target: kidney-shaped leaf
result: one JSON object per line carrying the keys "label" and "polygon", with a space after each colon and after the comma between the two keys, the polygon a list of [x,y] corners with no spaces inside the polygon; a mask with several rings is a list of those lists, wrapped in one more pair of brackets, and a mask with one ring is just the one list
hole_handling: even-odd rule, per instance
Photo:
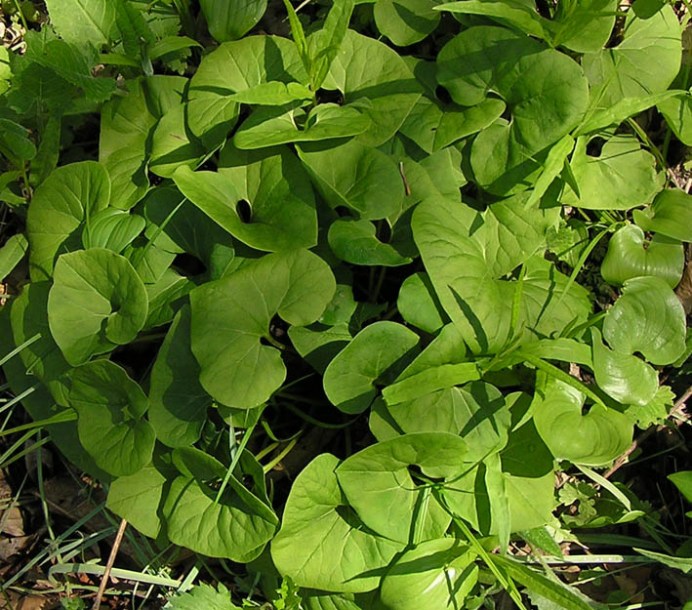
{"label": "kidney-shaped leaf", "polygon": [[425,608],[440,610],[456,610],[464,607],[464,599],[471,591],[478,579],[478,566],[473,563],[477,555],[456,538],[442,538],[424,542],[400,556],[384,577],[381,587],[381,602],[388,610],[418,610]]}
{"label": "kidney-shaped leaf", "polygon": [[681,279],[685,261],[684,248],[680,242],[656,235],[650,241],[646,241],[644,231],[636,225],[629,224],[618,229],[609,241],[606,255],[601,265],[601,274],[606,281],[612,284],[621,285],[630,279],[640,276],[656,276],[665,280],[674,289]]}
{"label": "kidney-shaped leaf", "polygon": [[585,397],[575,388],[551,377],[537,388],[541,399],[535,408],[534,422],[541,437],[555,458],[569,460],[575,463],[598,466],[606,464],[624,452],[631,442],[632,426],[629,418],[619,412],[594,403],[586,415],[581,415]]}
{"label": "kidney-shaped leaf", "polygon": [[630,354],[639,352],[650,362],[657,365],[666,365],[675,361],[685,352],[686,318],[682,304],[668,284],[662,278],[649,276],[633,278],[625,282],[621,295],[606,316],[603,326],[603,335],[613,349]]}
{"label": "kidney-shaped leaf", "polygon": [[74,252],[61,256],[55,266],[54,281],[48,300],[48,318],[51,332],[67,361],[74,366],[86,362],[92,355],[111,351],[115,346],[130,343],[142,328],[146,320],[148,307],[148,298],[144,285],[129,261],[123,257],[108,250],[96,248]]}
{"label": "kidney-shaped leaf", "polygon": [[285,506],[281,530],[272,541],[271,552],[274,563],[281,574],[291,577],[298,586],[330,591],[359,592],[374,590],[379,584],[381,576],[377,570],[383,570],[404,545],[379,536],[366,527],[350,507],[339,486],[335,472],[340,460],[330,454],[320,454],[296,478]]}
{"label": "kidney-shaped leaf", "polygon": [[27,213],[27,229],[30,248],[29,260],[32,279],[49,279],[52,275],[56,256],[60,248],[68,241],[68,246],[77,246],[70,241],[86,217],[94,215],[108,205],[111,189],[109,176],[106,170],[101,164],[91,161],[85,161],[64,166],[54,170],[46,180],[36,189]]}
{"label": "kidney-shaped leaf", "polygon": [[464,472],[470,465],[466,461],[468,444],[457,435],[444,432],[425,432],[404,435],[375,444],[349,457],[336,470],[339,483],[350,504],[367,527],[388,538],[402,542],[419,541],[439,537],[445,532],[450,520],[449,515],[434,498],[425,496],[430,491],[417,488],[409,471],[409,467],[416,466],[427,476],[438,478],[451,478]]}
{"label": "kidney-shaped leaf", "polygon": [[268,504],[264,487],[264,477],[261,466],[248,453],[243,453],[239,463],[239,469],[252,486],[249,490],[234,474],[228,479],[228,485],[217,503],[217,490],[213,484],[226,477],[226,467],[208,454],[193,448],[175,449],[174,460],[182,472],[172,482],[163,506],[163,512],[166,522],[166,533],[172,542],[211,557],[226,557],[238,562],[247,562],[257,557],[272,537],[278,524],[278,519]]}
{"label": "kidney-shaped leaf", "polygon": [[132,380],[122,368],[108,360],[97,360],[78,367],[71,372],[70,404],[78,412],[78,432],[81,443],[94,459],[97,465],[114,476],[132,475],[148,464],[151,460],[155,439],[154,431],[143,416],[149,406],[148,399],[138,384]]}
{"label": "kidney-shaped leaf", "polygon": [[284,253],[270,254],[224,278],[204,285],[190,293],[192,312],[191,335],[192,351],[201,367],[200,380],[206,391],[222,404],[242,408],[253,408],[263,403],[283,382],[286,372],[280,353],[276,348],[262,343],[269,336],[271,319],[277,314],[290,325],[304,326],[317,320],[333,297],[336,285],[332,272],[323,260],[308,251],[298,250]]}
{"label": "kidney-shaped leaf", "polygon": [[261,153],[239,153],[231,157],[230,153],[224,157],[225,165],[234,164],[230,167],[222,167],[216,172],[203,171],[195,172],[186,167],[179,168],[173,177],[180,191],[201,210],[232,235],[253,248],[265,251],[277,251],[314,246],[317,240],[317,220],[312,190],[307,177],[296,159],[285,149],[279,152]]}
{"label": "kidney-shaped leaf", "polygon": [[400,324],[388,321],[378,321],[364,328],[331,362],[324,373],[323,382],[325,392],[330,401],[342,411],[348,413],[361,413],[369,407],[377,394],[376,384],[384,385],[395,378],[413,356],[419,340],[418,336],[412,331]]}

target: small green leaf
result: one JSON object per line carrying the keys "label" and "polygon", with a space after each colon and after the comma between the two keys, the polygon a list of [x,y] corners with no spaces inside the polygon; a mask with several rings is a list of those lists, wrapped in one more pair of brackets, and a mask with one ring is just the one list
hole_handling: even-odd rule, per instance
{"label": "small green leaf", "polygon": [[57,32],[65,41],[79,45],[87,43],[99,47],[110,42],[114,32],[116,17],[115,3],[104,0],[47,0],[46,4],[50,18],[51,24]]}
{"label": "small green leaf", "polygon": [[148,464],[151,460],[155,440],[154,431],[143,417],[149,405],[147,398],[138,384],[133,381],[121,367],[107,360],[97,360],[75,368],[71,374],[70,402],[78,414],[78,430],[80,440],[84,447],[94,458],[98,466],[111,474],[118,476],[134,474]]}
{"label": "small green leaf", "polygon": [[435,294],[429,276],[424,273],[415,273],[404,280],[401,286],[396,306],[406,322],[426,332],[433,334],[446,323],[447,317]]}
{"label": "small green leaf", "polygon": [[[397,244],[396,224],[392,230],[392,237],[386,244],[377,237],[377,227],[370,220],[337,220],[330,225],[328,235],[328,242],[335,255],[346,262],[358,265],[393,267],[405,265],[413,261],[413,257],[404,255],[401,251],[405,252],[407,243]],[[389,222],[384,219],[378,222],[384,223]]]}
{"label": "small green leaf", "polygon": [[667,478],[674,484],[689,503],[692,503],[692,471],[689,470],[685,471],[681,471],[668,475]]}
{"label": "small green leaf", "polygon": [[440,14],[434,10],[439,1],[435,0],[376,0],[374,8],[374,16],[377,27],[380,32],[398,46],[409,46],[422,40],[435,30],[440,20]]}
{"label": "small green leaf", "polygon": [[680,190],[663,190],[655,199],[651,206],[643,210],[635,210],[633,214],[635,222],[644,230],[657,232],[670,238],[688,242],[692,241],[692,196]]}
{"label": "small green leaf", "polygon": [[334,2],[324,22],[323,27],[308,38],[307,43],[310,60],[310,80],[313,91],[317,91],[322,85],[339,50],[348,30],[349,23],[355,4],[355,0],[342,0],[338,2]]}
{"label": "small green leaf", "polygon": [[682,276],[685,261],[683,245],[679,242],[655,234],[651,241],[646,241],[644,231],[636,225],[629,224],[619,229],[611,238],[608,244],[608,250],[601,266],[601,274],[606,281],[615,285],[623,285],[627,280],[640,276],[653,276],[663,278],[673,289],[677,286]]}
{"label": "small green leaf", "polygon": [[2,154],[16,166],[23,166],[24,162],[31,160],[36,156],[37,150],[35,145],[29,137],[30,131],[17,123],[8,119],[0,118],[0,154]]}
{"label": "small green leaf", "polygon": [[15,268],[19,264],[26,254],[28,249],[28,242],[26,237],[23,233],[19,233],[10,236],[0,249],[0,280],[4,280]]}
{"label": "small green leaf", "polygon": [[218,583],[216,588],[210,585],[204,583],[200,583],[187,592],[175,596],[170,599],[167,605],[170,610],[199,610],[203,608],[206,610],[243,610],[231,602],[231,594],[222,583]]}
{"label": "small green leaf", "polygon": [[369,407],[377,395],[377,386],[386,384],[397,376],[411,358],[419,340],[417,335],[400,324],[387,321],[379,321],[366,327],[334,358],[325,371],[323,381],[325,392],[330,401],[342,411],[346,413],[361,413]]}
{"label": "small green leaf", "polygon": [[231,2],[224,0],[200,0],[200,7],[207,23],[209,31],[216,41],[223,42],[241,38],[259,22],[267,8],[267,0],[235,0]]}
{"label": "small green leaf", "polygon": [[630,354],[640,352],[651,364],[662,365],[674,363],[685,350],[686,323],[684,310],[681,303],[669,285],[661,278],[648,276],[633,278],[625,282],[620,297],[608,312],[603,325],[603,336],[614,350]]}
{"label": "small green leaf", "polygon": [[48,298],[48,317],[52,335],[69,363],[75,366],[85,362],[94,354],[106,353],[118,345],[126,344],[132,341],[145,323],[148,308],[147,295],[143,283],[130,263],[125,258],[105,249],[95,248],[64,255],[59,258],[55,268],[54,283]]}
{"label": "small green leaf", "polygon": [[86,224],[82,237],[82,241],[86,249],[93,248],[102,248],[110,250],[116,253],[121,253],[144,229],[147,221],[141,216],[114,208],[108,208],[98,212],[90,218]]}

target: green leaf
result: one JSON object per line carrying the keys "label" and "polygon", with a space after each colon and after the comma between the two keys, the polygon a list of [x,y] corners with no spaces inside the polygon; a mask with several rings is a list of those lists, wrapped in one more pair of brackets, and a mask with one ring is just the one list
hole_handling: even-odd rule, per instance
{"label": "green leaf", "polygon": [[[479,26],[467,29],[447,43],[437,55],[438,82],[447,89],[455,102],[464,106],[474,106],[486,99],[489,90],[495,91],[506,103],[511,118],[509,122],[501,119],[479,134],[472,145],[470,163],[478,183],[483,187],[499,194],[505,194],[538,167],[533,157],[564,136],[577,124],[586,108],[588,100],[587,83],[579,65],[569,57],[524,36],[517,35],[506,29],[488,26]],[[532,74],[532,78],[525,78],[524,74]]]}
{"label": "green leaf", "polygon": [[663,278],[673,289],[677,286],[682,276],[685,261],[683,245],[679,242],[655,234],[652,239],[647,241],[643,230],[636,225],[628,224],[615,232],[608,244],[608,250],[601,266],[601,274],[606,281],[615,285],[622,285],[629,279],[640,276],[653,276]]}
{"label": "green leaf", "polygon": [[374,8],[374,16],[377,27],[380,32],[398,46],[409,46],[422,40],[435,30],[440,20],[440,14],[433,10],[438,4],[438,0],[376,0]]}
{"label": "green leaf", "polygon": [[[294,156],[286,148],[256,153],[247,153],[230,150],[222,158],[218,172],[194,172],[186,167],[179,168],[173,176],[176,185],[184,195],[220,226],[242,242],[259,250],[274,252],[314,246],[317,240],[317,219],[313,194],[307,177]],[[241,215],[243,205],[249,207],[249,218]]]}
{"label": "green leaf", "polygon": [[36,147],[29,137],[30,131],[19,124],[10,120],[0,118],[0,154],[2,154],[16,166],[23,166],[25,162],[34,158],[37,152]]}
{"label": "green leaf", "polygon": [[49,279],[53,274],[54,261],[59,251],[73,249],[78,243],[78,230],[85,218],[93,216],[108,205],[111,192],[110,180],[104,166],[92,161],[85,161],[64,166],[57,169],[37,188],[30,204],[27,216],[27,231],[30,248],[29,261],[32,280]]}
{"label": "green leaf", "polygon": [[610,396],[621,403],[642,406],[647,405],[656,395],[659,383],[657,372],[642,360],[636,356],[611,350],[602,343],[600,332],[592,326],[591,331],[593,355],[593,367],[596,381],[601,388]]}
{"label": "green leaf", "polygon": [[386,384],[397,376],[414,354],[420,339],[416,334],[400,324],[387,321],[379,321],[364,328],[331,362],[324,373],[323,382],[326,395],[337,408],[346,413],[361,413],[369,407],[377,395],[377,386]]}
{"label": "green leaf", "polygon": [[107,208],[96,213],[88,220],[82,236],[82,240],[85,248],[101,248],[108,249],[116,253],[121,253],[144,229],[147,221],[141,216],[114,208]]}
{"label": "green leaf", "polygon": [[150,402],[149,419],[159,441],[170,447],[190,446],[199,439],[206,419],[207,410],[211,405],[211,399],[201,386],[199,380],[200,369],[192,353],[190,345],[190,307],[183,307],[176,316],[168,331],[152,368],[149,395]]}
{"label": "green leaf", "polygon": [[87,361],[92,355],[109,352],[118,345],[123,345],[132,341],[143,326],[147,316],[147,296],[143,283],[130,263],[125,258],[105,249],[95,248],[61,256],[56,265],[53,284],[48,301],[48,316],[51,332],[67,361],[74,366]]}
{"label": "green leaf", "polygon": [[379,536],[367,528],[353,511],[340,488],[335,472],[340,460],[330,454],[320,454],[296,478],[285,506],[281,530],[272,540],[271,551],[273,562],[281,574],[290,577],[299,587],[308,587],[327,591],[360,592],[373,590],[379,586],[381,574],[392,559],[403,548],[402,544]]}
{"label": "green leaf", "polygon": [[477,582],[479,568],[474,562],[476,555],[465,545],[453,538],[441,538],[436,540],[429,540],[402,554],[386,574],[381,584],[381,600],[384,607],[391,610],[416,610],[422,608],[433,608],[443,610],[456,610],[462,607],[465,599]]}
{"label": "green leaf", "polygon": [[0,280],[5,280],[26,255],[28,248],[28,242],[26,237],[23,233],[19,233],[10,236],[0,249]]}
{"label": "green leaf", "polygon": [[65,41],[79,45],[90,44],[99,47],[110,42],[114,32],[116,16],[115,4],[107,0],[47,0],[46,4],[50,18],[51,24],[57,32]]}
{"label": "green leaf", "polygon": [[672,364],[685,350],[686,323],[684,310],[681,303],[671,288],[663,279],[656,277],[637,277],[626,281],[622,290],[622,294],[608,312],[603,324],[603,336],[614,350],[628,354],[639,352],[651,363],[657,365]]}
{"label": "green leaf", "polygon": [[203,608],[206,610],[240,610],[242,609],[231,602],[231,594],[222,583],[218,583],[216,589],[212,586],[204,583],[200,583],[187,592],[177,595],[170,599],[167,605],[172,610],[199,610]]}
{"label": "green leaf", "polygon": [[191,292],[192,318],[192,351],[201,367],[200,380],[206,391],[224,405],[242,408],[251,408],[261,405],[284,382],[286,371],[279,350],[261,342],[269,336],[271,319],[277,314],[290,325],[304,326],[317,320],[333,296],[335,289],[335,281],[329,267],[316,255],[302,249],[289,252],[266,255],[223,279],[208,283]]}
{"label": "green leaf", "polygon": [[272,538],[278,524],[278,519],[268,504],[264,487],[264,475],[260,466],[250,454],[242,453],[237,474],[240,478],[244,473],[249,481],[249,489],[233,473],[228,480],[228,486],[217,503],[217,489],[210,484],[225,478],[227,468],[208,454],[193,448],[178,448],[173,457],[182,473],[172,481],[163,508],[167,529],[166,533],[172,542],[211,557],[223,557],[244,563],[256,558]]}
{"label": "green leaf", "polygon": [[680,471],[669,475],[666,477],[674,484],[689,503],[692,503],[692,471],[688,470],[684,471]]}
{"label": "green leaf", "polygon": [[679,140],[687,146],[692,145],[692,94],[689,92],[678,93],[674,96],[668,96],[662,101],[657,104],[658,109],[664,117],[667,124]]}
{"label": "green leaf", "polygon": [[307,83],[307,76],[295,44],[286,38],[271,36],[250,36],[237,41],[224,43],[204,57],[190,83],[188,109],[189,128],[194,135],[201,139],[209,149],[220,145],[226,138],[237,119],[239,112],[239,105],[229,96],[252,89],[267,82],[276,81],[287,84],[292,82]]}
{"label": "green leaf", "polygon": [[71,388],[69,398],[71,404],[78,414],[78,430],[80,440],[84,447],[94,458],[98,466],[113,475],[119,476],[134,474],[148,464],[151,460],[155,439],[154,431],[143,417],[149,405],[147,398],[137,383],[133,381],[121,367],[107,360],[98,360],[77,367],[71,373]]}
{"label": "green leaf", "polygon": [[342,0],[338,2],[334,2],[325,20],[322,28],[310,36],[307,41],[308,51],[310,58],[310,80],[313,91],[317,91],[322,85],[339,50],[348,30],[349,23],[355,4],[355,0]]}
{"label": "green leaf", "polygon": [[228,98],[240,104],[247,104],[265,106],[281,106],[290,104],[293,102],[302,102],[311,100],[312,94],[307,86],[293,82],[286,83],[278,81],[270,81],[264,82],[250,88],[231,94]]}
{"label": "green leaf", "polygon": [[435,294],[429,276],[424,273],[415,273],[405,279],[401,286],[397,302],[397,308],[406,322],[426,332],[433,334],[446,323],[447,317]]}
{"label": "green leaf", "polygon": [[106,507],[125,520],[141,533],[151,538],[157,538],[161,530],[161,520],[158,514],[158,510],[166,480],[166,476],[151,463],[132,475],[120,477],[114,481],[109,487]]}
{"label": "green leaf", "polygon": [[6,93],[10,86],[9,82],[12,76],[12,70],[10,64],[10,57],[8,49],[4,46],[0,48],[0,95]]}
{"label": "green leaf", "polygon": [[[335,255],[343,261],[358,265],[393,267],[405,265],[413,261],[412,256],[406,256],[406,250],[412,250],[408,246],[408,240],[397,244],[397,225],[391,229],[392,235],[386,244],[377,237],[377,227],[370,220],[336,220],[330,225],[328,235],[328,242]],[[379,223],[386,223],[389,221],[382,219]],[[415,254],[415,252],[408,252],[408,254]]]}
{"label": "green leaf", "polygon": [[397,211],[405,194],[404,184],[398,166],[385,154],[356,140],[350,142],[337,146],[330,146],[323,144],[303,145],[298,148],[299,155],[319,191],[332,208],[344,206],[356,212],[361,219],[371,220],[384,218]]}
{"label": "green leaf", "polygon": [[482,15],[514,28],[523,33],[542,39],[547,39],[549,35],[544,26],[544,21],[533,7],[528,3],[517,0],[504,0],[500,1],[486,0],[467,0],[463,2],[453,2],[441,5],[438,9],[458,14]]}
{"label": "green leaf", "polygon": [[149,164],[150,171],[163,178],[170,178],[178,167],[196,167],[205,155],[205,149],[200,141],[189,133],[187,121],[188,112],[185,105],[181,102],[166,111],[161,118],[154,131],[151,143],[151,152]]}
{"label": "green leaf", "polygon": [[570,165],[579,190],[579,198],[570,189],[562,197],[563,204],[589,209],[618,209],[625,210],[649,202],[660,189],[656,173],[654,156],[641,148],[637,139],[630,135],[616,135],[604,143],[600,155],[592,156],[587,153],[587,148],[590,138],[582,137],[578,138]]}
{"label": "green leaf", "polygon": [[648,550],[634,547],[633,550],[642,555],[651,559],[653,559],[662,564],[669,567],[680,570],[686,574],[692,573],[692,558],[686,557],[678,557]]}
{"label": "green leaf", "polygon": [[581,61],[591,89],[590,112],[605,110],[612,107],[622,99],[632,97],[643,97],[666,90],[679,71],[681,55],[681,29],[677,18],[671,6],[663,3],[659,10],[650,15],[646,14],[646,0],[637,0],[628,11],[622,35],[622,42],[616,47],[585,54]]}
{"label": "green leaf", "polygon": [[200,7],[208,25],[209,31],[216,41],[224,42],[241,38],[259,22],[267,8],[267,0],[237,0],[230,2],[223,0],[200,0]]}
{"label": "green leaf", "polygon": [[683,191],[667,189],[658,194],[652,205],[644,210],[635,210],[633,214],[636,224],[647,231],[653,231],[674,239],[688,242],[692,241],[692,197]]}
{"label": "green leaf", "polygon": [[331,104],[318,104],[308,112],[300,108],[291,108],[287,110],[272,108],[257,110],[243,123],[234,136],[233,141],[239,149],[256,149],[294,142],[309,142],[356,136],[366,131],[371,125],[370,118],[354,107]]}
{"label": "green leaf", "polygon": [[337,89],[343,94],[345,104],[350,104],[359,109],[371,119],[371,128],[358,138],[362,143],[373,146],[381,145],[392,137],[400,127],[420,96],[421,90],[405,62],[398,54],[383,43],[350,30],[348,30],[332,63],[330,71],[323,85],[324,89],[333,90]]}
{"label": "green leaf", "polygon": [[396,541],[412,543],[441,537],[449,525],[451,518],[426,489],[417,487],[409,471],[410,466],[417,466],[426,477],[450,479],[464,472],[469,465],[466,461],[468,444],[457,435],[441,432],[427,432],[408,434],[375,444],[347,458],[336,470],[338,481],[348,501],[365,525],[380,535]]}
{"label": "green leaf", "polygon": [[534,422],[541,437],[556,459],[566,459],[578,464],[597,466],[607,464],[626,450],[631,443],[632,427],[627,417],[616,411],[597,404],[592,405],[586,415],[581,415],[585,397],[572,386],[554,378],[550,378],[537,387],[538,404],[534,407]]}

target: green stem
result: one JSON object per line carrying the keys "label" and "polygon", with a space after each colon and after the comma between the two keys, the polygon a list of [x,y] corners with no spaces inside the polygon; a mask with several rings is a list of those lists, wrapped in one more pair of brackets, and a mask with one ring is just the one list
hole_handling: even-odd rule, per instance
{"label": "green stem", "polygon": [[264,474],[268,473],[292,451],[298,441],[298,438],[293,438],[287,445],[277,456],[263,467]]}

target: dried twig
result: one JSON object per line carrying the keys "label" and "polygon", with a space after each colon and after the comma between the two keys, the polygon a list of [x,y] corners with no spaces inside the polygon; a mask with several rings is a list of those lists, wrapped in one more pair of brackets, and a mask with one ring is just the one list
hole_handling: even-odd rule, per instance
{"label": "dried twig", "polygon": [[[636,439],[632,443],[628,449],[619,457],[615,461],[612,467],[603,474],[604,478],[609,478],[627,462],[630,455],[645,441],[656,432],[660,430],[663,426],[651,426]],[[690,386],[677,401],[670,412],[668,417],[672,417],[684,409],[687,401],[692,395],[692,386]]]}
{"label": "dried twig", "polygon": [[91,610],[99,610],[101,605],[102,599],[108,584],[110,578],[110,574],[112,569],[127,526],[127,521],[122,519],[113,544],[96,596]]}

